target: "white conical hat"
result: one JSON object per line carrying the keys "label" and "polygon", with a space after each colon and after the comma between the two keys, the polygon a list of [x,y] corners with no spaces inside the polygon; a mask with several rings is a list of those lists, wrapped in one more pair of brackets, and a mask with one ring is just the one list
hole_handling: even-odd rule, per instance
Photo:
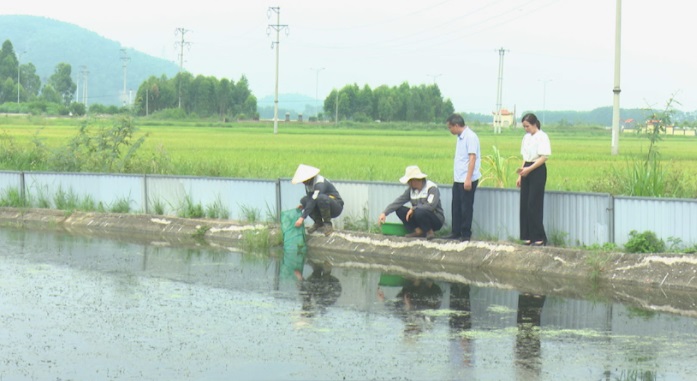
{"label": "white conical hat", "polygon": [[320,170],[317,168],[304,164],[300,164],[296,170],[294,175],[291,181],[292,184],[297,184],[305,181],[314,177],[319,174]]}
{"label": "white conical hat", "polygon": [[413,165],[415,166],[410,166],[406,167],[405,171],[405,175],[398,180],[402,183],[406,184],[412,179],[424,179],[428,176],[426,174],[422,173],[418,166]]}

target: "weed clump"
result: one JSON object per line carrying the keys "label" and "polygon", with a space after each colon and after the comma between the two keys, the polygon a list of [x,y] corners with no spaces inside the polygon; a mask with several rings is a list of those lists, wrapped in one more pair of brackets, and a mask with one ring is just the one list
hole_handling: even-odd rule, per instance
{"label": "weed clump", "polygon": [[666,246],[664,241],[658,238],[654,232],[650,231],[644,231],[643,233],[639,233],[635,230],[631,230],[629,234],[630,238],[625,245],[625,250],[629,253],[660,253],[665,251]]}

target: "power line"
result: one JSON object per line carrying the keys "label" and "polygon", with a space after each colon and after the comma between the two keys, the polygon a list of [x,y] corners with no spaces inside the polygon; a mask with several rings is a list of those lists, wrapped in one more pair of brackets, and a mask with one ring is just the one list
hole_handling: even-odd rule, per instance
{"label": "power line", "polygon": [[130,58],[125,48],[120,49],[120,59],[122,63],[123,73],[123,87],[122,98],[123,106],[126,106],[128,102],[127,91],[127,68],[129,61],[130,63]]}
{"label": "power line", "polygon": [[179,51],[178,58],[179,56],[179,68],[178,89],[178,108],[181,108],[181,84],[182,80],[181,78],[181,74],[183,70],[184,56],[184,47],[190,48],[190,42],[186,41],[185,36],[190,30],[183,28],[175,28],[175,35],[179,35],[181,37],[179,41],[175,42],[175,48],[178,47]]}
{"label": "power line", "polygon": [[432,77],[434,85],[435,83],[436,85],[436,79],[441,76],[443,75],[439,73],[440,74],[427,74],[427,76]]}
{"label": "power line", "polygon": [[83,97],[83,101],[82,102],[85,106],[85,108],[87,108],[88,102],[88,81],[89,71],[85,65],[81,66],[81,75],[83,91],[82,93]]}
{"label": "power line", "polygon": [[314,70],[316,75],[316,82],[315,101],[317,102],[316,107],[316,114],[318,114],[320,109],[319,106],[318,89],[319,77],[319,73],[326,69],[323,67],[319,68],[310,68],[310,70]]}
{"label": "power line", "polygon": [[277,20],[276,24],[269,24],[267,28],[267,34],[270,34],[270,30],[272,29],[276,31],[276,40],[272,43],[271,48],[275,46],[276,50],[275,82],[274,114],[274,134],[277,134],[278,130],[278,95],[279,73],[279,56],[280,34],[280,30],[285,30],[288,35],[288,24],[280,24],[280,7],[268,7],[267,15],[270,19],[272,12],[275,12],[277,16]]}
{"label": "power line", "polygon": [[544,80],[538,80],[538,81],[543,83],[543,92],[542,113],[542,126],[545,126],[546,106],[546,93],[547,83],[552,81],[552,79],[546,79]]}
{"label": "power line", "polygon": [[503,63],[504,57],[506,50],[502,48],[498,49],[499,57],[499,69],[498,73],[497,94],[497,102],[496,117],[494,121],[494,133],[501,133],[501,128],[502,122],[501,118],[502,98],[503,67]]}
{"label": "power line", "polygon": [[184,48],[190,48],[190,42],[185,40],[186,34],[191,31],[184,28],[175,28],[175,35],[180,36],[180,40],[175,42],[175,48],[179,48],[178,59],[179,57],[179,68],[180,72],[183,71],[184,57]]}

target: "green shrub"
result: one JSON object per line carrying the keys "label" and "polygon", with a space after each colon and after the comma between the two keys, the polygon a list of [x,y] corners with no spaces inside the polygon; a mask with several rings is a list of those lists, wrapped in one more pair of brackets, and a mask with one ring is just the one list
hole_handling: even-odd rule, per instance
{"label": "green shrub", "polygon": [[[510,166],[511,160],[515,162],[516,157],[512,156],[504,157],[496,146],[492,146],[493,154],[482,156],[482,169],[483,175],[479,183],[499,188],[504,188],[508,187],[510,178],[511,178],[514,171],[510,170]],[[487,184],[491,181],[492,185]]]}
{"label": "green shrub", "polygon": [[261,220],[261,215],[260,211],[256,208],[250,207],[244,205],[240,205],[241,215],[242,213],[243,222],[251,224],[253,224]]}
{"label": "green shrub", "polygon": [[206,217],[210,218],[227,219],[229,218],[230,213],[228,209],[223,202],[219,195],[216,200],[211,204],[206,207]]}
{"label": "green shrub", "polygon": [[131,208],[130,207],[130,200],[125,198],[121,198],[117,200],[111,205],[110,206],[109,211],[113,213],[129,213]]}
{"label": "green shrub", "polygon": [[555,231],[557,230],[550,232],[550,234],[548,238],[549,242],[548,243],[553,246],[558,247],[566,247],[567,245],[567,239],[569,234],[567,232],[561,231]]}
{"label": "green shrub", "polygon": [[16,188],[5,188],[0,197],[0,206],[5,207],[24,207],[28,206],[27,201],[23,198],[20,190]]}
{"label": "green shrub", "polygon": [[657,237],[655,233],[651,231],[645,231],[639,234],[636,230],[632,230],[629,234],[630,238],[624,246],[626,251],[630,253],[659,253],[665,251],[665,242]]}
{"label": "green shrub", "polygon": [[186,218],[203,218],[205,215],[202,205],[200,203],[196,203],[192,200],[191,196],[187,195],[184,200],[177,213],[179,217]]}

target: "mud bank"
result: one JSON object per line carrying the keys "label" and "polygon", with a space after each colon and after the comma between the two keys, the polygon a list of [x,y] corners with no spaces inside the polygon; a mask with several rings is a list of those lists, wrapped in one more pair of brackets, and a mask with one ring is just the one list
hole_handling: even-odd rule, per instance
{"label": "mud bank", "polygon": [[[315,261],[329,261],[335,265],[378,269],[382,271],[404,274],[424,275],[443,280],[492,286],[542,294],[556,294],[567,297],[586,297],[590,295],[627,302],[647,308],[697,316],[697,296],[692,295],[697,288],[697,257],[690,255],[603,253],[595,253],[572,249],[549,247],[530,247],[507,243],[485,242],[457,242],[441,240],[430,241],[343,231],[337,231],[329,237],[316,234],[308,236],[309,259]],[[0,208],[0,224],[6,226],[64,230],[76,234],[87,234],[151,242],[164,241],[174,244],[201,244],[202,240],[212,245],[233,248],[241,247],[245,231],[268,228],[264,225],[246,225],[229,221],[141,215],[77,212],[71,213],[57,210]],[[279,234],[278,229],[272,228],[272,234]]]}

